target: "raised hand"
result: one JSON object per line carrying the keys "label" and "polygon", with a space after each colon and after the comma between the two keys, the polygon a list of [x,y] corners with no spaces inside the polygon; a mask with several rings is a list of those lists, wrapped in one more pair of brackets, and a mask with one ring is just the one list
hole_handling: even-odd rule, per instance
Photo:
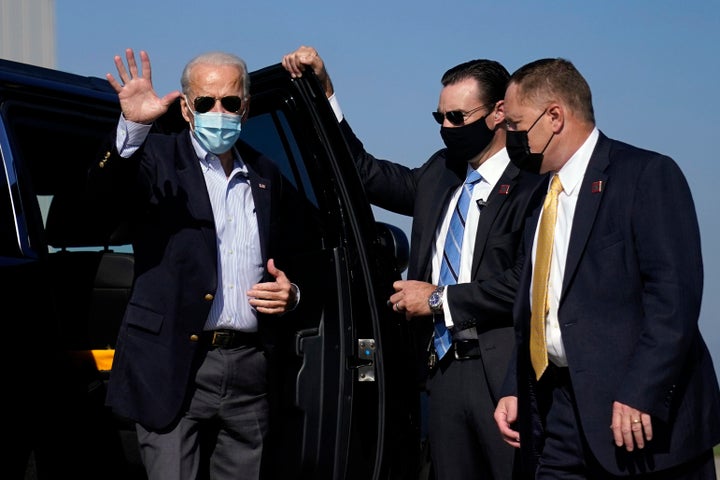
{"label": "raised hand", "polygon": [[166,112],[171,104],[182,94],[177,90],[168,94],[161,98],[155,92],[152,83],[151,67],[148,54],[144,51],[140,51],[141,69],[138,69],[133,49],[126,49],[127,69],[120,56],[115,56],[114,60],[119,76],[119,82],[109,72],[106,77],[110,84],[117,92],[123,114],[127,120],[138,123],[150,124]]}
{"label": "raised hand", "polygon": [[323,87],[328,98],[335,92],[333,86],[322,59],[315,48],[308,46],[300,46],[299,48],[283,57],[281,62],[284,68],[290,73],[293,78],[297,78],[302,77],[302,74],[306,67],[310,67],[320,80]]}

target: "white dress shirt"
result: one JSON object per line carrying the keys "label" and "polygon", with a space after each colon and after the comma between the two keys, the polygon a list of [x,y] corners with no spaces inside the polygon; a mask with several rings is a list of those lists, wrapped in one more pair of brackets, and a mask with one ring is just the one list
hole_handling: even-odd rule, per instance
{"label": "white dress shirt", "polygon": [[[487,201],[491,192],[499,180],[510,161],[507,151],[503,148],[480,165],[477,171],[483,178],[473,189],[464,231],[460,263],[460,268],[457,283],[467,283],[471,281],[472,267],[477,229],[481,213],[481,209],[478,202],[482,203]],[[454,193],[446,209],[443,221],[436,232],[435,241],[432,257],[432,283],[438,284],[445,242],[453,211],[457,203],[464,184],[461,184]],[[443,309],[446,326],[450,328],[454,325],[448,301],[448,289],[446,288],[443,295]],[[468,171],[472,168],[468,165]]]}
{"label": "white dress shirt", "polygon": [[[549,310],[546,319],[546,341],[549,361],[560,367],[567,367],[567,360],[559,324],[558,311],[567,255],[575,210],[583,178],[599,136],[598,130],[594,129],[584,143],[558,172],[563,189],[558,196],[557,218],[554,233],[553,248],[549,275],[548,296],[548,304]],[[534,266],[536,253],[538,232],[536,228],[532,254],[532,261]]]}

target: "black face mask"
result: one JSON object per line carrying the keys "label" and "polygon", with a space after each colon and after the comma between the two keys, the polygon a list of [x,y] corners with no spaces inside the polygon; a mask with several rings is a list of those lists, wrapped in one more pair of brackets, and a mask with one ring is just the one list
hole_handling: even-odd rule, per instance
{"label": "black face mask", "polygon": [[440,134],[448,150],[448,160],[455,162],[469,162],[488,146],[494,135],[494,131],[488,128],[485,121],[486,115],[474,122],[458,127],[441,127]]}
{"label": "black face mask", "polygon": [[520,169],[537,174],[539,173],[544,156],[544,152],[554,136],[554,132],[540,153],[532,153],[529,146],[528,133],[546,112],[544,111],[533,123],[528,130],[522,131],[512,131],[508,130],[506,133],[506,149],[511,162]]}

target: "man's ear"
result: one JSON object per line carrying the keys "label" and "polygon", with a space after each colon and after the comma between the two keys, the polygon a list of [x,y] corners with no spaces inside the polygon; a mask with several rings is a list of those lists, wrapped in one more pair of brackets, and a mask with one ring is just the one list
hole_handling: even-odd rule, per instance
{"label": "man's ear", "polygon": [[548,106],[547,113],[551,116],[551,121],[552,129],[554,133],[558,133],[562,128],[566,111],[562,104],[555,103]]}
{"label": "man's ear", "polygon": [[500,124],[504,124],[505,120],[504,104],[504,100],[500,100],[495,104],[492,115],[493,125],[495,128]]}
{"label": "man's ear", "polygon": [[180,107],[181,113],[184,119],[192,126],[194,127],[193,118],[186,100],[186,96],[182,95],[180,98]]}
{"label": "man's ear", "polygon": [[244,99],[243,104],[243,111],[241,119],[241,122],[244,123],[247,121],[249,114],[249,110],[251,97],[249,96]]}

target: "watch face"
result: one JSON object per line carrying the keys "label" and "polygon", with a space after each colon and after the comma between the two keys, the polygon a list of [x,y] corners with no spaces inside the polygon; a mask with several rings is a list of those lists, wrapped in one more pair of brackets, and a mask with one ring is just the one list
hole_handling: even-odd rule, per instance
{"label": "watch face", "polygon": [[441,302],[441,296],[438,291],[434,291],[429,298],[429,302],[428,302],[431,309],[435,310],[436,309],[440,306]]}

